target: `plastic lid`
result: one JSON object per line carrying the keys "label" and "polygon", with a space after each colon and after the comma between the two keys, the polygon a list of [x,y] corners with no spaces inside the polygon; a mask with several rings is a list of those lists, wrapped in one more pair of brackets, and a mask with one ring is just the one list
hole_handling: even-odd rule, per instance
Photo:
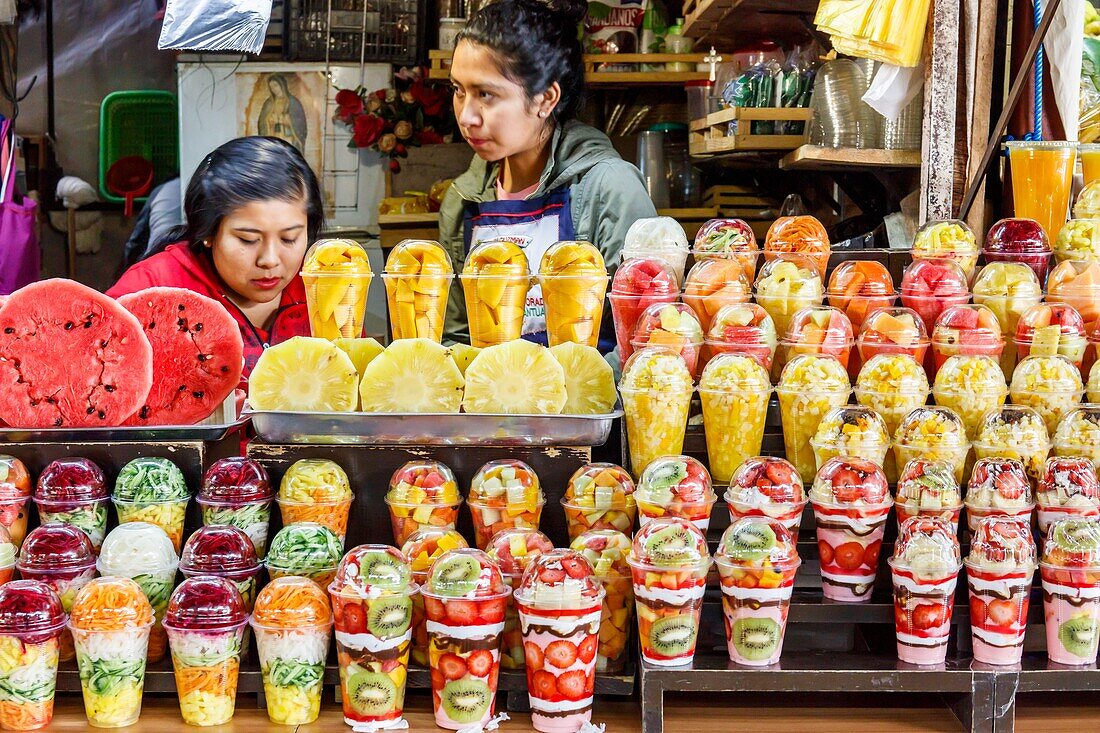
{"label": "plastic lid", "polygon": [[1084,261],[1064,261],[1053,268],[1048,276],[1047,283],[1048,297],[1055,296],[1085,300],[1080,306],[1083,310],[1088,305],[1095,311],[1096,307],[1089,299],[1094,299],[1100,291],[1100,263],[1096,262],[1095,255],[1089,255],[1089,259]]}
{"label": "plastic lid", "polygon": [[[1042,294],[1041,286],[1034,270],[1027,265],[1019,262],[1007,262],[995,261],[985,265],[978,273],[973,286],[975,302],[982,302],[978,298],[1018,298],[1020,303],[1027,303],[1027,299],[1034,298],[1036,303]],[[1018,312],[1019,307],[1013,303],[1008,308],[1013,312]]]}
{"label": "plastic lid", "polygon": [[485,549],[490,558],[495,562],[505,576],[519,576],[533,560],[543,553],[552,551],[554,546],[547,536],[533,528],[512,527],[501,530],[494,535]]}
{"label": "plastic lid", "polygon": [[760,268],[754,286],[757,297],[781,299],[793,298],[824,298],[824,288],[817,265],[805,256],[795,253],[778,253],[768,259]]}
{"label": "plastic lid", "polygon": [[1024,466],[1019,460],[999,457],[986,457],[975,462],[969,480],[965,500],[967,505],[977,507],[1022,507],[1034,504],[1034,499]]}
{"label": "plastic lid", "polygon": [[102,544],[97,565],[101,575],[114,575],[131,578],[144,573],[173,570],[178,566],[179,560],[171,539],[161,527],[144,522],[132,522],[117,526],[108,533]]}
{"label": "plastic lid", "polygon": [[774,349],[777,344],[777,334],[773,320],[760,305],[752,303],[726,305],[719,309],[715,315],[706,336],[707,340],[735,344],[761,344]]}
{"label": "plastic lid", "polygon": [[620,387],[629,389],[692,390],[692,377],[683,358],[678,354],[664,348],[653,346],[637,350],[629,357],[623,369]]}
{"label": "plastic lid", "polygon": [[625,260],[616,270],[611,286],[611,294],[639,296],[673,295],[680,291],[674,271],[664,259],[644,257]]}
{"label": "plastic lid", "polygon": [[940,258],[916,259],[904,270],[900,288],[901,295],[919,298],[924,297],[937,297],[958,296],[969,292],[967,276],[958,263],[953,260]]}
{"label": "plastic lid", "polygon": [[920,509],[932,510],[962,506],[962,497],[957,483],[954,477],[954,469],[946,461],[918,458],[909,461],[904,467],[899,478],[896,491],[896,502]]}
{"label": "plastic lid", "polygon": [[308,248],[303,261],[302,274],[315,274],[370,275],[372,271],[367,252],[363,245],[351,239],[320,239]]}
{"label": "plastic lid", "polygon": [[897,441],[905,445],[942,445],[949,442],[959,445],[965,444],[966,440],[965,428],[958,414],[949,408],[936,406],[923,406],[910,411],[903,419],[896,433]]}
{"label": "plastic lid", "polygon": [[675,502],[690,505],[703,503],[714,499],[710,475],[702,463],[692,457],[681,455],[660,457],[650,462],[642,472],[635,495],[636,501],[666,507]]}
{"label": "plastic lid", "polygon": [[93,578],[76,593],[70,614],[70,623],[74,628],[96,631],[116,631],[134,629],[151,626],[154,620],[153,610],[145,594],[137,583],[129,578],[113,577]]}
{"label": "plastic lid", "polygon": [[[1086,330],[1083,318],[1073,306],[1058,304],[1039,304],[1030,308],[1020,316],[1015,336],[1017,343],[1027,344],[1033,347],[1048,346],[1056,349],[1065,335],[1077,337],[1083,342],[1086,338]],[[1051,353],[1035,354],[1053,356],[1056,352],[1051,350]]]}
{"label": "plastic lid", "polygon": [[1079,371],[1072,362],[1062,356],[1029,356],[1018,363],[1013,374],[1010,390],[1013,395],[1024,393],[1044,393],[1082,391],[1083,387]]}
{"label": "plastic lid", "polygon": [[620,576],[630,571],[626,560],[632,549],[632,541],[627,535],[616,530],[605,529],[587,531],[577,536],[570,544],[569,548],[582,554],[592,567],[597,578],[604,579],[614,576]]}
{"label": "plastic lid", "polygon": [[408,538],[400,550],[409,559],[412,572],[416,574],[427,573],[436,559],[446,552],[455,549],[469,547],[465,539],[457,530],[428,526],[415,531]]}
{"label": "plastic lid", "polygon": [[530,466],[522,461],[513,459],[497,459],[484,464],[477,472],[472,481],[468,497],[470,501],[491,503],[502,505],[535,505],[545,501],[538,476]]}
{"label": "plastic lid", "polygon": [[630,226],[624,238],[623,253],[624,260],[640,255],[662,253],[686,253],[689,249],[686,235],[682,226],[673,217],[660,216],[638,219]]}
{"label": "plastic lid", "polygon": [[529,267],[526,255],[517,242],[504,238],[481,241],[467,254],[462,273],[468,275],[501,276],[525,276],[529,274]]}
{"label": "plastic lid", "polygon": [[1005,393],[1007,389],[1003,372],[998,362],[990,356],[968,355],[956,355],[948,358],[940,368],[936,375],[934,386],[935,392],[942,393],[987,395]]}
{"label": "plastic lid", "polygon": [[198,496],[202,500],[218,502],[259,502],[272,499],[273,491],[266,470],[255,460],[240,456],[220,459],[210,466],[204,475]]}
{"label": "plastic lid", "polygon": [[321,626],[328,626],[333,621],[329,597],[318,584],[307,578],[299,576],[284,576],[271,580],[259,593],[255,601],[252,616],[253,624],[271,628],[298,629]]}
{"label": "plastic lid", "polygon": [[411,569],[409,561],[401,552],[390,546],[378,544],[364,544],[352,548],[339,563],[336,576],[329,588],[330,593],[360,598],[374,598],[382,595],[407,593],[411,582]]}
{"label": "plastic lid", "polygon": [[326,459],[302,459],[297,461],[288,468],[281,481],[279,492],[279,499],[298,502],[337,501],[352,498],[352,493],[347,475],[343,469],[333,461]]}
{"label": "plastic lid", "polygon": [[785,334],[782,341],[786,346],[802,348],[813,348],[815,353],[839,355],[854,344],[854,331],[850,320],[844,312],[834,307],[821,305],[802,308],[795,313]]}
{"label": "plastic lid", "polygon": [[878,507],[891,502],[887,480],[881,467],[866,459],[848,456],[840,456],[829,459],[819,470],[810,493],[810,499],[815,502],[827,505]]}
{"label": "plastic lid", "polygon": [[189,572],[217,572],[236,573],[260,569],[254,545],[246,533],[235,527],[224,525],[213,525],[199,528],[189,537],[182,550],[180,565],[182,570]]}
{"label": "plastic lid", "polygon": [[778,389],[818,391],[850,391],[850,382],[845,368],[835,357],[824,355],[815,355],[803,354],[795,357],[784,367],[779,380]]}
{"label": "plastic lid", "polygon": [[1091,459],[1080,457],[1052,457],[1047,459],[1043,476],[1039,483],[1038,498],[1041,504],[1062,506],[1067,505],[1093,506],[1100,505],[1100,485]]}
{"label": "plastic lid", "polygon": [[424,590],[435,595],[450,598],[477,599],[500,596],[506,592],[504,583],[500,570],[484,551],[472,548],[462,548],[449,551],[436,560],[432,567]]}
{"label": "plastic lid", "polygon": [[62,604],[58,596],[47,584],[33,580],[16,580],[0,585],[0,634],[9,635],[20,635],[49,634],[59,632],[66,618]]}
{"label": "plastic lid", "polygon": [[589,463],[576,470],[569,480],[564,497],[565,501],[597,510],[623,509],[634,504],[635,483],[629,473],[620,466],[609,463]]}
{"label": "plastic lid", "polygon": [[954,529],[949,521],[939,516],[919,516],[908,519],[901,524],[892,559],[892,567],[906,570],[921,578],[940,578],[956,572],[961,565],[961,553],[959,543]]}
{"label": "plastic lid", "polygon": [[856,446],[872,444],[889,445],[890,437],[885,421],[875,410],[862,406],[841,406],[830,409],[823,417],[813,438],[813,442],[836,446]]}
{"label": "plastic lid", "polygon": [[339,539],[328,527],[315,523],[294,523],[280,529],[271,540],[266,559],[267,565],[281,570],[306,573],[335,568],[343,555],[343,548]]}
{"label": "plastic lid", "polygon": [[455,476],[449,467],[436,460],[420,459],[407,462],[395,471],[390,481],[386,500],[397,503],[441,505],[453,505],[461,499]]}
{"label": "plastic lid", "polygon": [[740,219],[711,219],[704,223],[697,233],[694,241],[693,250],[697,258],[701,256],[717,256],[735,253],[754,254],[759,251],[754,232],[747,222]]}
{"label": "plastic lid", "polygon": [[986,252],[1018,254],[1051,253],[1051,246],[1047,236],[1042,227],[1037,221],[1027,218],[1004,218],[994,223],[986,235],[984,247]]}
{"label": "plastic lid", "polygon": [[799,503],[807,500],[802,479],[794,465],[782,458],[767,456],[760,456],[747,459],[735,470],[725,497],[727,501],[732,501],[754,506]]}
{"label": "plastic lid", "polygon": [[739,259],[713,258],[696,261],[686,276],[683,296],[685,302],[691,304],[696,313],[703,312],[710,319],[722,306],[750,301],[752,293],[752,271],[747,269]]}
{"label": "plastic lid", "polygon": [[718,562],[742,567],[757,568],[770,566],[778,568],[786,568],[798,562],[799,557],[791,534],[781,523],[771,518],[756,516],[738,518],[723,533],[714,556]]}
{"label": "plastic lid", "polygon": [[696,569],[709,565],[710,558],[706,540],[700,530],[690,521],[676,517],[664,517],[650,520],[635,534],[628,562],[632,565],[646,566],[678,570],[685,569]]}
{"label": "plastic lid", "polygon": [[975,235],[966,223],[957,219],[929,221],[918,229],[914,239],[913,248],[913,257],[929,256],[976,255],[979,249]]}
{"label": "plastic lid", "polygon": [[890,307],[876,310],[863,321],[859,335],[859,341],[861,348],[874,345],[877,353],[895,353],[910,354],[915,349],[928,344],[929,340],[922,318],[912,309],[905,307]]}
{"label": "plastic lid", "polygon": [[177,465],[167,458],[155,457],[141,457],[128,462],[120,471],[115,483],[113,498],[117,500],[139,502],[156,502],[188,499],[190,494],[182,472]]}
{"label": "plastic lid", "polygon": [[235,584],[223,578],[211,576],[199,576],[186,579],[172,592],[164,619],[165,625],[171,628],[190,630],[212,630],[239,625],[247,619],[247,614],[241,594]]}
{"label": "plastic lid", "polygon": [[873,357],[862,366],[857,381],[856,389],[857,399],[862,393],[883,394],[893,397],[899,395],[928,394],[930,389],[924,368],[909,354],[881,354]]}
{"label": "plastic lid", "polygon": [[1037,557],[1037,549],[1029,526],[1010,516],[993,515],[981,518],[971,536],[968,562],[976,566],[1009,566],[1019,568],[1035,567]]}
{"label": "plastic lid", "polygon": [[1021,405],[1003,405],[988,411],[983,417],[977,431],[977,443],[1017,447],[1021,444],[1046,446],[1049,440],[1044,420],[1035,409]]}
{"label": "plastic lid", "polygon": [[1054,246],[1054,251],[1062,258],[1073,260],[1084,260],[1096,255],[1100,247],[1100,218],[1078,218],[1066,222],[1059,231]]}
{"label": "plastic lid", "polygon": [[946,308],[938,317],[932,335],[932,343],[942,349],[952,349],[964,353],[993,348],[1004,343],[999,322],[992,310],[982,305],[957,305]]}
{"label": "plastic lid", "polygon": [[0,500],[8,500],[29,497],[32,491],[32,487],[29,474],[26,467],[22,461],[12,456],[0,454]]}
{"label": "plastic lid", "polygon": [[1073,214],[1075,218],[1092,218],[1100,216],[1100,181],[1092,181],[1084,186],[1078,195],[1073,208]]}
{"label": "plastic lid", "polygon": [[9,531],[0,524],[0,568],[10,568],[16,563],[17,555],[19,550],[12,541]]}
{"label": "plastic lid", "polygon": [[22,544],[17,565],[20,570],[47,571],[68,571],[95,566],[95,550],[88,536],[81,530],[71,525],[58,522],[50,522],[36,528],[27,534]]}
{"label": "plastic lid", "polygon": [[780,217],[773,222],[766,235],[764,250],[768,252],[789,252],[805,254],[811,258],[819,272],[823,274],[830,254],[831,246],[828,234],[822,223],[815,217],[807,215]]}
{"label": "plastic lid", "polygon": [[1093,438],[1100,443],[1100,406],[1094,405],[1086,405],[1068,412],[1059,423],[1053,440],[1055,444],[1080,442],[1084,444],[1089,444]]}
{"label": "plastic lid", "polygon": [[88,458],[74,458],[55,459],[45,467],[39,476],[35,496],[36,500],[77,502],[109,498],[109,494],[102,469]]}
{"label": "plastic lid", "polygon": [[638,320],[630,343],[636,348],[651,346],[660,347],[678,352],[686,346],[702,344],[703,338],[703,330],[698,319],[691,307],[683,303],[656,303],[647,307]]}
{"label": "plastic lid", "polygon": [[581,609],[599,605],[604,595],[602,585],[595,576],[593,568],[585,557],[576,551],[557,548],[539,556],[527,568],[515,593],[516,601],[525,605],[549,609]]}
{"label": "plastic lid", "polygon": [[896,294],[892,278],[887,268],[881,263],[868,260],[848,260],[837,265],[829,278],[827,292],[831,299],[838,299],[837,307],[845,308],[850,300],[855,297],[892,296]]}
{"label": "plastic lid", "polygon": [[452,275],[454,270],[449,253],[437,242],[429,240],[406,239],[398,243],[390,252],[385,265],[385,273],[393,275]]}
{"label": "plastic lid", "polygon": [[735,353],[722,353],[710,359],[704,369],[699,381],[699,389],[703,391],[734,391],[771,392],[771,385],[769,375],[759,362],[751,357]]}
{"label": "plastic lid", "polygon": [[1085,518],[1071,517],[1056,521],[1049,526],[1043,546],[1042,563],[1058,567],[1083,568],[1100,568],[1100,523],[1094,518]]}
{"label": "plastic lid", "polygon": [[584,241],[559,241],[548,249],[543,256],[539,268],[539,275],[544,276],[585,277],[607,277],[607,271],[602,254],[592,243]]}

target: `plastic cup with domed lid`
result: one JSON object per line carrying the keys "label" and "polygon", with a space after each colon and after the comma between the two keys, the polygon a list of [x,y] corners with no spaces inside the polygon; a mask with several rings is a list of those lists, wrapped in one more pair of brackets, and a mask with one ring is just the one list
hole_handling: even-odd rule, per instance
{"label": "plastic cup with domed lid", "polygon": [[981,519],[991,516],[1006,516],[1030,527],[1032,512],[1035,506],[1034,494],[1022,462],[1013,458],[987,457],[976,461],[970,476],[965,497],[968,525],[972,532],[976,530]]}
{"label": "plastic cup with domed lid", "polygon": [[898,656],[901,661],[917,665],[937,665],[945,663],[956,585],[961,564],[959,543],[950,522],[938,517],[918,517],[902,523],[892,556],[888,561],[891,571],[894,594],[894,610]]}
{"label": "plastic cup with domed lid", "polygon": [[631,343],[638,320],[646,309],[655,304],[675,303],[679,296],[679,285],[670,265],[663,259],[653,256],[644,256],[624,260],[616,270],[608,296],[621,360],[625,362],[633,352]]}
{"label": "plastic cup with domed lid", "polygon": [[692,522],[704,534],[709,526],[712,508],[717,499],[712,487],[711,476],[701,462],[689,456],[661,456],[649,463],[641,475],[634,497],[639,509],[639,520],[641,527],[655,519],[665,517],[678,517]]}
{"label": "plastic cup with domed lid", "polygon": [[595,576],[601,583],[605,593],[597,648],[596,672],[613,673],[622,670],[629,655],[628,641],[631,635],[635,605],[632,575],[627,559],[632,547],[630,536],[616,530],[598,529],[585,532],[572,541],[570,548],[582,554],[593,568]]}
{"label": "plastic cup with domed lid", "polygon": [[5,702],[0,707],[0,726],[7,730],[33,730],[47,726],[53,717],[56,676],[59,658],[59,638],[65,626],[66,615],[58,597],[46,584],[33,580],[20,580],[0,584],[0,654],[5,659],[4,670]]}
{"label": "plastic cup with domed lid", "polygon": [[[432,527],[415,531],[400,549],[410,562],[413,581],[420,585],[425,585],[431,567],[437,559],[450,550],[469,547],[465,539],[458,531]],[[413,643],[410,655],[415,663],[425,668],[429,666],[429,644],[423,595],[419,594],[412,596],[413,605],[412,636]]]}
{"label": "plastic cup with domed lid", "polygon": [[823,417],[811,442],[818,470],[831,458],[845,456],[863,458],[883,467],[890,445],[890,437],[884,420],[871,408],[860,406],[840,406],[832,409]]}
{"label": "plastic cup with domed lid", "polygon": [[1021,661],[1033,577],[1037,564],[1037,551],[1030,527],[1008,517],[994,516],[982,519],[971,536],[970,551],[965,561],[969,593],[972,646],[975,660],[993,665],[1015,665]]}
{"label": "plastic cup with domed lid", "polygon": [[342,543],[346,534],[350,508],[354,497],[346,471],[332,460],[316,458],[299,459],[288,468],[281,481],[277,499],[284,527],[295,523],[312,522],[324,525],[337,535]]}
{"label": "plastic cup with domed lid", "polygon": [[126,464],[119,472],[112,496],[120,524],[132,522],[147,522],[161,527],[171,539],[176,552],[180,552],[187,506],[190,499],[190,493],[182,472],[175,463],[165,457],[139,457]]}
{"label": "plastic cup with domed lid", "polygon": [[[186,578],[202,575],[211,575],[224,578],[234,583],[244,600],[246,609],[250,612],[257,597],[258,579],[262,566],[255,553],[254,547],[246,534],[237,528],[228,526],[208,526],[196,530],[189,538],[181,554],[179,569]],[[249,646],[249,637],[246,631],[243,644],[246,654]]]}
{"label": "plastic cup with domed lid", "polygon": [[[553,542],[545,535],[537,530],[528,528],[510,528],[502,530],[494,535],[486,549],[487,553],[500,569],[505,581],[514,592],[518,587],[524,571],[541,554],[554,550]],[[508,603],[502,640],[501,666],[508,669],[522,669],[525,664],[524,644],[513,593],[512,600]]]}
{"label": "plastic cup with domed lid", "polygon": [[[15,566],[21,578],[39,581],[47,585],[58,595],[66,612],[71,612],[77,593],[94,578],[96,571],[96,560],[93,547],[87,535],[75,527],[59,523],[48,523],[33,530],[27,535]],[[74,658],[75,652],[71,634],[66,630],[60,637],[60,654],[62,662]]]}
{"label": "plastic cup with domed lid", "polygon": [[106,533],[108,508],[110,496],[102,469],[88,458],[67,457],[52,461],[39,474],[34,495],[34,499],[42,524],[55,521],[75,526],[87,533],[97,553]]}
{"label": "plastic cup with domed lid", "polygon": [[611,529],[626,533],[632,532],[637,510],[635,495],[635,484],[629,473],[618,465],[607,463],[589,463],[576,470],[570,478],[561,502],[567,521],[569,537],[573,539],[582,533],[593,530]]}
{"label": "plastic cup with domed lid", "polygon": [[656,257],[667,263],[676,278],[677,286],[683,281],[689,248],[687,237],[683,227],[674,218],[663,216],[637,219],[629,228],[624,238],[622,253],[623,261],[641,257]]}
{"label": "plastic cup with domed lid", "polygon": [[[962,483],[967,458],[970,448],[966,427],[958,413],[948,407],[932,406],[923,406],[912,409],[903,419],[894,434],[893,449],[897,465],[902,467],[915,458],[943,460],[953,467],[956,482]],[[971,358],[982,359],[986,357],[956,357],[966,359]]]}
{"label": "plastic cup with domed lid", "polygon": [[804,308],[821,304],[824,299],[824,286],[815,262],[801,254],[783,252],[773,254],[758,271],[754,286],[756,302],[772,317],[778,336],[784,337],[795,314]]}
{"label": "plastic cup with domed lid", "polygon": [[653,460],[662,456],[682,453],[693,387],[691,374],[680,355],[658,347],[648,347],[634,353],[624,366],[619,388],[623,406],[632,475],[638,478],[645,467]]}
{"label": "plastic cup with domed lid", "polygon": [[806,354],[797,356],[785,366],[776,388],[780,410],[786,456],[802,476],[813,476],[816,472],[816,458],[810,441],[816,435],[820,422],[831,409],[847,404],[851,393],[851,384],[845,367],[834,357]]}
{"label": "plastic cup with domed lid", "polygon": [[1094,518],[1067,518],[1054,522],[1049,528],[1043,544],[1043,553],[1039,564],[1043,587],[1044,611],[1048,656],[1052,662],[1077,666],[1095,664],[1100,633],[1100,521]]}
{"label": "plastic cup with domed lid", "polygon": [[1032,269],[1040,283],[1045,280],[1050,264],[1052,254],[1051,239],[1047,234],[1037,220],[1025,218],[1005,218],[994,223],[987,233],[982,251],[987,263],[1004,262],[1013,262],[1023,264]]}
{"label": "plastic cup with domed lid", "polygon": [[305,289],[312,336],[332,340],[339,338],[356,338],[362,335],[367,296],[373,275],[367,252],[363,245],[351,239],[321,239],[310,246],[305,255],[301,273]]}
{"label": "plastic cup with domed lid", "polygon": [[698,260],[688,273],[684,288],[683,301],[694,311],[704,332],[709,329],[718,311],[725,306],[750,302],[752,294],[752,283],[755,273],[754,268],[746,269],[741,261],[735,258],[715,258]]}
{"label": "plastic cup with domed lid", "polygon": [[1037,521],[1040,537],[1044,537],[1052,524],[1060,519],[1072,517],[1100,519],[1100,486],[1091,459],[1084,457],[1052,457],[1046,460],[1044,471],[1036,492],[1037,512]]}
{"label": "plastic cup with domed lid", "polygon": [[792,464],[783,458],[768,456],[757,456],[743,462],[735,472],[724,495],[730,514],[731,524],[743,518],[761,517],[779,521],[797,542],[802,517],[808,500],[801,476]]}
{"label": "plastic cup with domed lid", "polygon": [[947,359],[953,356],[988,356],[999,362],[1005,343],[999,322],[992,310],[980,305],[967,304],[951,306],[943,311],[937,319],[933,330],[931,343],[934,360],[933,378]]}
{"label": "plastic cup with domed lid", "polygon": [[406,463],[396,470],[390,479],[388,491],[384,498],[389,510],[395,544],[400,547],[416,530],[431,526],[453,529],[456,524],[459,510],[462,500],[454,474],[449,467],[438,461],[427,459],[417,459]]}
{"label": "plastic cup with domed lid", "polygon": [[450,287],[454,276],[450,255],[439,243],[431,240],[406,239],[398,243],[389,254],[382,277],[385,284],[392,339],[413,338],[426,338],[436,342],[441,342]]}
{"label": "plastic cup with domed lid", "polygon": [[1044,467],[1050,447],[1050,439],[1043,419],[1033,408],[1017,405],[1004,405],[986,412],[976,432],[973,446],[976,459],[997,457],[1017,459],[1022,463],[1033,487],[1043,478]]}
{"label": "plastic cup with domed lid", "polygon": [[197,503],[201,506],[203,525],[227,525],[237,527],[246,533],[252,541],[259,559],[265,558],[268,543],[271,507],[274,495],[267,472],[256,460],[245,457],[230,457],[215,461],[205,473],[197,497]]}
{"label": "plastic cup with domed lid", "polygon": [[548,249],[540,261],[538,281],[545,308],[547,338],[549,346],[572,342],[593,347],[597,345],[604,307],[604,297],[607,290],[609,278],[602,254],[592,243],[580,241],[560,241]]}
{"label": "plastic cup with domed lid", "polygon": [[908,462],[902,469],[895,495],[895,508],[899,528],[906,520],[920,516],[934,516],[946,520],[956,532],[963,505],[962,495],[951,465],[941,460],[918,458]]}

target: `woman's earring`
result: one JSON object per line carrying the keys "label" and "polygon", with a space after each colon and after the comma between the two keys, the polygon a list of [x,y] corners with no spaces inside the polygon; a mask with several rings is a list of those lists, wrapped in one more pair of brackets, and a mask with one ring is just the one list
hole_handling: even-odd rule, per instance
{"label": "woman's earring", "polygon": [[540,111],[539,114],[540,118],[546,118],[547,116],[547,112],[545,111]]}

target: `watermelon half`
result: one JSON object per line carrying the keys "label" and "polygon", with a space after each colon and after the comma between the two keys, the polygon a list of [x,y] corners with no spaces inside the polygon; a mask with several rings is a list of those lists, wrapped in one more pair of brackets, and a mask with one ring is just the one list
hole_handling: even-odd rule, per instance
{"label": "watermelon half", "polygon": [[72,280],[50,279],[30,284],[12,294],[0,308],[0,385],[0,420],[15,428],[86,427],[112,427],[120,425],[143,405],[153,382],[153,351],[137,319],[112,299]]}
{"label": "watermelon half", "polygon": [[224,306],[209,297],[181,288],[155,287],[120,297],[118,302],[138,319],[152,347],[155,381],[144,402],[125,424],[149,426],[194,424],[208,417],[239,384],[243,366],[243,343],[239,326]]}

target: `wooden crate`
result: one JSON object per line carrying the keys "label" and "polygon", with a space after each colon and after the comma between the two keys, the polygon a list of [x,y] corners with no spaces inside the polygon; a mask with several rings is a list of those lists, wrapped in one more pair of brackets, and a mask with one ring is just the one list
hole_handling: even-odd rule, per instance
{"label": "wooden crate", "polygon": [[[705,118],[693,121],[690,125],[689,148],[691,155],[704,157],[722,153],[747,150],[781,150],[797,148],[805,142],[808,131],[808,124],[812,117],[812,110],[803,108],[760,108],[732,107],[709,115]],[[806,131],[798,135],[753,134],[751,123],[755,121],[778,121],[805,122]],[[730,135],[729,126],[730,122],[738,122],[737,131]]]}

